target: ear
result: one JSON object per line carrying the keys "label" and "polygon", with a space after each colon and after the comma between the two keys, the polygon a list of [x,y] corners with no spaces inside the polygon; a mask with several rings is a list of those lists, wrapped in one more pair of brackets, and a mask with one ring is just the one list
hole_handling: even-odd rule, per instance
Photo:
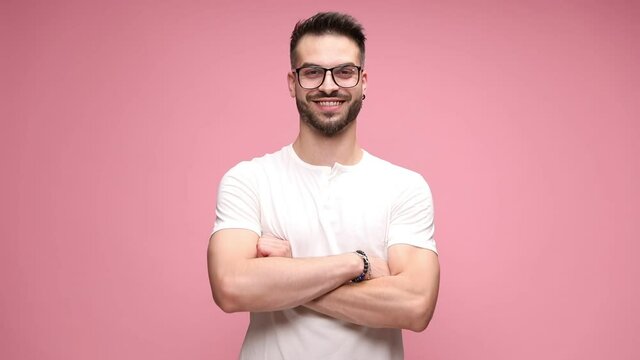
{"label": "ear", "polygon": [[291,70],[287,75],[288,84],[290,95],[293,98],[295,98],[296,83],[295,74]]}
{"label": "ear", "polygon": [[363,69],[362,76],[362,80],[361,78],[362,86],[362,94],[365,95],[366,93],[367,84],[368,78],[368,73],[364,70]]}

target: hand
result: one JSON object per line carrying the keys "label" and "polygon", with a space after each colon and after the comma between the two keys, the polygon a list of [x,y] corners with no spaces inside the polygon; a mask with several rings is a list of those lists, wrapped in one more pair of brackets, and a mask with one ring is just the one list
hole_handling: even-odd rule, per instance
{"label": "hand", "polygon": [[390,276],[390,272],[387,261],[381,258],[369,256],[370,269],[369,274],[369,279],[373,279],[382,277],[386,276]]}
{"label": "hand", "polygon": [[264,235],[259,238],[256,246],[257,250],[257,257],[292,257],[290,242],[286,240],[275,237],[271,235]]}

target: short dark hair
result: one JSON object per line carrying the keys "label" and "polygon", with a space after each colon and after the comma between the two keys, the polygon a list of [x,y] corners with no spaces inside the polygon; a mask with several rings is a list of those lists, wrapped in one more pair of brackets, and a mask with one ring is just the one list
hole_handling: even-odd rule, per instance
{"label": "short dark hair", "polygon": [[296,57],[295,50],[300,39],[307,34],[317,35],[332,34],[336,34],[346,36],[356,43],[360,51],[360,66],[364,66],[365,50],[365,42],[366,38],[364,34],[362,25],[354,18],[347,14],[335,12],[320,12],[305,20],[301,20],[297,22],[291,35],[290,50],[290,59],[292,68],[295,67]]}

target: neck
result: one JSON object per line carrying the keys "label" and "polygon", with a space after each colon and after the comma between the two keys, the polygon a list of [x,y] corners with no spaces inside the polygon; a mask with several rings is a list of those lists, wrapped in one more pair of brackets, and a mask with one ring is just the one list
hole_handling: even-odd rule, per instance
{"label": "neck", "polygon": [[329,137],[319,134],[316,130],[311,128],[305,123],[301,121],[299,134],[293,145],[293,148],[300,159],[309,164],[324,166],[333,166],[336,162],[345,165],[354,165],[358,163],[362,157],[362,150],[357,142],[356,135],[356,122],[354,121],[339,133],[333,136]]}

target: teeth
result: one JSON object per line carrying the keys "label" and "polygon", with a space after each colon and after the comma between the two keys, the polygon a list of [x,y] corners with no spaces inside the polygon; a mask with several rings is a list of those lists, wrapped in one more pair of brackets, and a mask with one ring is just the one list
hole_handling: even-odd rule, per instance
{"label": "teeth", "polygon": [[317,103],[321,105],[322,106],[337,106],[341,104],[343,102],[335,101],[321,101]]}

